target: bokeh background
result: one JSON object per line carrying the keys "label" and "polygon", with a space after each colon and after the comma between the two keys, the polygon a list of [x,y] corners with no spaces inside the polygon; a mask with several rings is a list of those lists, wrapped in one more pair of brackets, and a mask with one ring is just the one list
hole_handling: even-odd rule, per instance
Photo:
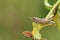
{"label": "bokeh background", "polygon": [[[0,0],[0,40],[32,40],[30,38],[26,38],[22,33],[24,31],[32,31],[32,23],[31,25],[32,21],[30,18],[31,17],[39,17],[43,18],[44,17],[48,14],[49,10],[46,9],[44,5],[44,0]],[[48,40],[60,40],[60,31],[56,28],[58,27],[48,27],[50,26],[43,28],[41,31],[42,37],[46,38]],[[58,0],[49,0],[49,3],[53,4],[52,5]]]}

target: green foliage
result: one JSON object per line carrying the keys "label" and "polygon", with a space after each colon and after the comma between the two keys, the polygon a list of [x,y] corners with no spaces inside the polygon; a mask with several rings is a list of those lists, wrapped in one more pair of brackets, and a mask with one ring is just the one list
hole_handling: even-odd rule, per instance
{"label": "green foliage", "polygon": [[[38,37],[39,34],[36,34],[37,32],[39,33],[42,28],[45,27],[44,25],[48,26],[48,25],[54,25],[52,24],[52,21],[51,24],[49,24],[49,22],[48,22],[48,25],[46,24],[48,19],[49,20],[49,18],[52,18],[53,22],[55,22],[59,29],[60,30],[60,20],[59,21],[58,8],[59,8],[59,3],[60,3],[60,1],[57,1],[56,4],[54,4],[54,6],[51,5],[48,3],[48,0],[45,0],[45,5],[47,9],[49,9],[51,11],[48,14],[45,19],[42,19],[41,18],[39,19],[39,18],[35,18],[35,19],[33,18],[34,19],[34,22],[32,24],[33,25],[32,35],[33,35],[33,37],[34,37],[39,40],[39,37]],[[42,24],[42,22],[45,23],[45,24]],[[41,39],[41,37],[40,38]],[[47,19],[47,20],[46,20]],[[46,21],[45,20],[46,20]],[[51,21],[51,20],[50,20]],[[44,21],[45,21],[45,22]],[[41,35],[40,36],[41,36]]]}
{"label": "green foliage", "polygon": [[[53,26],[51,25],[55,26],[59,26],[58,27],[60,31],[60,22],[58,12],[59,5],[60,1],[58,0],[54,5],[50,5],[48,2],[48,0],[45,0],[44,2],[47,9],[50,10],[50,11],[45,18],[43,18],[33,17],[33,23],[32,21],[33,29],[31,33],[32,34],[31,37],[32,36],[34,40],[37,39],[37,40],[41,40],[42,38],[41,34],[39,33],[41,30],[43,28],[47,26]],[[25,34],[25,35],[30,36],[30,34],[29,35]],[[28,33],[29,33],[29,32],[28,31]],[[44,40],[45,40],[45,39],[44,38]]]}

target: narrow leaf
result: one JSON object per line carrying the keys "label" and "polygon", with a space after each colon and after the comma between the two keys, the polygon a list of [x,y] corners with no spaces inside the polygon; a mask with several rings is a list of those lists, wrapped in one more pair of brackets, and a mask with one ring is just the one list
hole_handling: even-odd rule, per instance
{"label": "narrow leaf", "polygon": [[44,0],[45,7],[49,10],[51,10],[53,6],[52,5],[48,3],[48,0]]}

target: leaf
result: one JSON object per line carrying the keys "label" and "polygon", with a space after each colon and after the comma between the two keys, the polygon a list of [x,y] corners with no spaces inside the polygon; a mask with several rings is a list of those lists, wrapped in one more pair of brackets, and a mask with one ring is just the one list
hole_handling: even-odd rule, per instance
{"label": "leaf", "polygon": [[32,37],[32,32],[29,31],[25,31],[21,33],[23,34],[23,35],[30,38]]}
{"label": "leaf", "polygon": [[34,38],[39,39],[41,39],[41,34],[38,32],[41,31],[37,28],[42,27],[37,25],[39,24],[34,22],[32,23],[33,27],[32,34],[34,37]]}
{"label": "leaf", "polygon": [[38,39],[39,40],[41,39],[41,34],[38,32],[36,32],[34,36],[34,38]]}
{"label": "leaf", "polygon": [[33,28],[32,32],[33,36],[35,33],[40,31],[40,30],[43,26],[43,25],[38,23],[32,22]]}
{"label": "leaf", "polygon": [[57,25],[59,30],[60,30],[60,22],[58,13],[57,13],[54,18],[54,22],[55,21]]}
{"label": "leaf", "polygon": [[37,31],[38,33],[38,29],[37,26],[38,28],[37,23],[33,22],[32,25],[33,26],[32,35],[34,35]]}
{"label": "leaf", "polygon": [[58,3],[59,5],[60,1],[57,1],[54,5],[50,12],[47,14],[46,19],[48,19],[52,14],[54,17],[54,10],[55,12],[58,7]]}
{"label": "leaf", "polygon": [[49,10],[51,10],[53,6],[52,5],[48,3],[48,0],[44,0],[45,7]]}
{"label": "leaf", "polygon": [[53,25],[53,22],[51,21],[47,24],[42,24],[34,22],[32,23],[33,27],[32,34],[36,39],[41,39],[41,34],[39,33],[41,30],[43,28],[49,25]]}

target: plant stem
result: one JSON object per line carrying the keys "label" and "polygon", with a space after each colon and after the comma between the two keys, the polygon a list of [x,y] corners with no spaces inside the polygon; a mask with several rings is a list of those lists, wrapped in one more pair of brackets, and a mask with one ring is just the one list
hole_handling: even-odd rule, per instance
{"label": "plant stem", "polygon": [[48,19],[54,11],[55,9],[58,5],[60,1],[58,0],[56,3],[56,5],[55,3],[53,7],[46,17],[46,19]]}

